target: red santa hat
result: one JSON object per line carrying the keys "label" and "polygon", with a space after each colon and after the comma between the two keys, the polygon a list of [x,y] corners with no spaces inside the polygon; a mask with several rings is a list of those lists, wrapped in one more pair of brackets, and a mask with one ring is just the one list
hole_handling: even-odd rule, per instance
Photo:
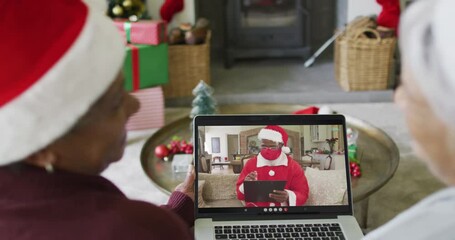
{"label": "red santa hat", "polygon": [[279,143],[283,143],[282,151],[286,154],[290,153],[290,149],[291,148],[287,147],[288,135],[286,131],[281,127],[276,125],[269,125],[260,130],[258,137],[260,140],[265,139],[273,141]]}
{"label": "red santa hat", "polygon": [[13,1],[3,1],[0,19],[0,43],[0,54],[2,61],[0,68],[1,76],[0,83],[0,166],[20,160],[45,147],[70,130],[78,120],[107,89],[111,85],[122,66],[124,57],[124,49],[121,38],[112,21],[102,14],[100,9],[93,9],[80,0],[47,0],[44,5],[41,1],[17,0]]}

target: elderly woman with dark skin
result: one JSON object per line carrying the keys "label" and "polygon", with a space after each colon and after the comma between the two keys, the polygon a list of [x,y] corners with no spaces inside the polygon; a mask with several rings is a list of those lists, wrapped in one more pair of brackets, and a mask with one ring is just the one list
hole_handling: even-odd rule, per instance
{"label": "elderly woman with dark skin", "polygon": [[[2,10],[0,35],[4,36],[0,45],[0,54],[4,60],[0,66],[1,77],[0,84],[0,239],[194,239],[190,229],[194,222],[193,207],[193,191],[194,173],[191,169],[186,179],[171,196],[167,205],[159,207],[145,202],[130,200],[113,183],[98,175],[111,164],[121,159],[126,142],[125,124],[130,116],[138,110],[139,102],[125,91],[121,69],[124,57],[123,44],[115,28],[108,19],[79,0],[47,0],[45,9],[38,1],[17,0],[0,3]],[[30,44],[30,36],[36,36],[36,40]]]}
{"label": "elderly woman with dark skin", "polygon": [[393,240],[404,239],[420,240],[427,239],[437,240],[446,239],[454,239],[455,233],[455,149],[454,145],[455,141],[455,102],[452,98],[455,94],[455,32],[452,25],[455,12],[455,0],[420,0],[413,3],[406,9],[400,23],[400,48],[402,55],[403,69],[401,78],[402,82],[395,94],[395,101],[404,113],[407,125],[414,142],[414,150],[426,163],[435,176],[448,185],[445,189],[433,194],[399,215],[388,223],[367,235],[364,239],[372,240],[381,239]]}

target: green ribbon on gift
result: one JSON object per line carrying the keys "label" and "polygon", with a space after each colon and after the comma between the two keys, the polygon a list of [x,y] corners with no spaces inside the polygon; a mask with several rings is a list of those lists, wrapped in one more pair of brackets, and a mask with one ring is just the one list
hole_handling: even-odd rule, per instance
{"label": "green ribbon on gift", "polygon": [[359,163],[359,159],[357,159],[357,146],[356,144],[352,144],[348,146],[348,156],[350,161],[353,161]]}
{"label": "green ribbon on gift", "polygon": [[129,22],[125,22],[124,24],[124,28],[126,36],[126,39],[128,43],[131,43],[131,23]]}

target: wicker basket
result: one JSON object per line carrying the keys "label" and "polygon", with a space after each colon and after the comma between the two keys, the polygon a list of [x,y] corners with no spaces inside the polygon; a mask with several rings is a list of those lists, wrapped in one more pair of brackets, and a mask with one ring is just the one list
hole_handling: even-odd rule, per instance
{"label": "wicker basket", "polygon": [[206,39],[204,43],[199,45],[170,45],[168,50],[169,56],[169,83],[163,86],[163,90],[165,98],[172,98],[192,96],[192,89],[198,84],[200,80],[204,80],[208,84],[210,84],[210,46],[211,32],[208,31]]}
{"label": "wicker basket", "polygon": [[[357,33],[350,36],[344,33],[337,38],[335,44],[335,77],[340,85],[345,91],[360,90],[380,90],[387,89],[390,85],[390,79],[392,79],[394,72],[394,54],[396,46],[396,38],[381,38],[379,34],[376,30],[369,28],[357,29]],[[376,38],[367,38],[364,34],[368,32],[373,34]]]}

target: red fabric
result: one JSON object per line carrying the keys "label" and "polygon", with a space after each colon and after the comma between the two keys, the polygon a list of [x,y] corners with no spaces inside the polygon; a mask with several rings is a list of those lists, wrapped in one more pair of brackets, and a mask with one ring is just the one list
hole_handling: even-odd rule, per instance
{"label": "red fabric", "polygon": [[300,110],[294,112],[293,114],[317,114],[319,110],[319,108],[314,106],[310,106],[310,107]]}
{"label": "red fabric", "polygon": [[195,217],[194,216],[194,202],[185,194],[181,192],[173,192],[170,197],[168,203],[165,205],[161,206],[162,208],[166,208],[177,214],[177,215],[181,217],[181,219],[185,221],[185,222],[188,227],[192,227],[194,224]]}
{"label": "red fabric", "polygon": [[376,0],[378,4],[382,5],[382,10],[378,16],[377,19],[377,23],[380,27],[381,26],[393,29],[397,31],[399,23],[400,11],[400,4],[399,0]]}
{"label": "red fabric", "polygon": [[57,171],[49,175],[45,170],[23,164],[17,164],[0,168],[0,233],[1,239],[29,240],[62,239],[69,240],[92,239],[107,239],[116,240],[133,239],[137,240],[164,239],[194,239],[190,229],[194,222],[193,202],[188,196],[178,192],[172,194],[167,205],[160,207],[145,202],[131,200],[125,197],[121,191],[108,180],[100,176],[93,176]]}
{"label": "red fabric", "polygon": [[17,0],[13,1],[1,1],[0,8],[2,12],[0,15],[0,34],[1,38],[0,51],[1,62],[0,67],[0,71],[2,75],[0,78],[0,107],[6,104],[12,100],[30,87],[46,73],[62,56],[69,48],[77,38],[86,20],[88,12],[87,6],[79,0],[52,0],[46,1],[45,7],[41,1]]}
{"label": "red fabric", "polygon": [[[287,156],[288,160],[288,166],[269,166],[257,167],[257,157],[253,157],[252,159],[248,160],[239,176],[236,186],[237,196],[239,200],[244,200],[245,198],[243,193],[239,190],[240,185],[244,182],[245,177],[252,171],[257,171],[257,180],[286,180],[287,182],[284,189],[290,190],[294,192],[296,196],[296,205],[299,206],[303,205],[306,201],[308,199],[309,191],[308,183],[306,178],[304,172],[298,163],[289,156]],[[256,202],[254,203],[246,203],[247,206],[251,206],[266,207],[271,206],[271,202]],[[275,173],[272,177],[269,173],[272,169]],[[274,206],[281,206],[281,203],[273,203]]]}
{"label": "red fabric", "polygon": [[132,75],[133,91],[139,90],[140,82],[139,56],[139,49],[135,46],[132,44],[127,45],[131,48],[132,60]]}
{"label": "red fabric", "polygon": [[165,0],[165,1],[161,7],[160,10],[160,14],[162,19],[168,22],[170,22],[175,14],[183,10],[184,6],[184,0]]}

